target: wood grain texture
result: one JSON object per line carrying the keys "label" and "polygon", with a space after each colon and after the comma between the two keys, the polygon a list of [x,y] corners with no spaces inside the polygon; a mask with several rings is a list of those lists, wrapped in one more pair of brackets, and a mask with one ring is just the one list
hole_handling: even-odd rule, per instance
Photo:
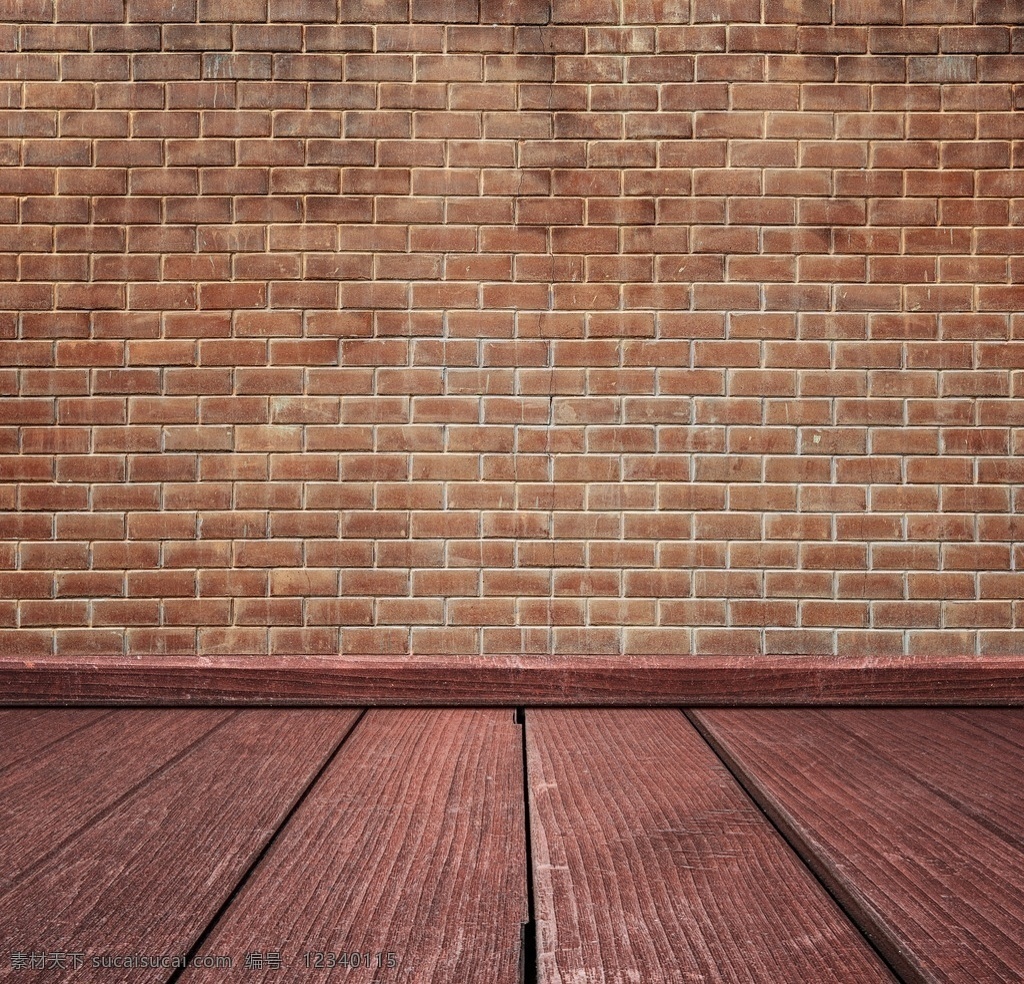
{"label": "wood grain texture", "polygon": [[37,756],[71,733],[92,723],[111,711],[80,708],[61,710],[50,708],[0,710],[0,773],[24,759]]}
{"label": "wood grain texture", "polygon": [[[522,924],[527,918],[525,843],[521,734],[510,713],[496,710],[422,710],[369,711],[203,945],[202,954],[281,950],[289,979],[313,982],[335,980],[518,984]],[[306,951],[395,953],[397,966],[354,970],[304,967]],[[234,972],[189,970],[181,982],[280,981],[280,971],[236,968]]]}
{"label": "wood grain texture", "polygon": [[[875,709],[842,709],[828,712],[828,720],[856,740],[855,746],[882,757],[961,811],[1015,846],[1024,847],[1024,786],[1021,773],[1024,757],[1021,746],[950,710],[938,709],[890,709],[881,714]],[[1024,717],[1014,709],[988,713],[1012,718],[1018,742],[1024,741]]]}
{"label": "wood grain texture", "polygon": [[984,709],[978,708],[965,712],[950,712],[958,718],[1001,738],[1018,748],[1024,749],[1024,711],[1005,709]]}
{"label": "wood grain texture", "polygon": [[683,715],[672,710],[530,710],[526,714],[529,789],[539,973],[541,984],[679,981],[760,982],[893,981],[891,974],[845,916],[750,801]]}
{"label": "wood grain texture", "polygon": [[936,657],[680,656],[667,657],[548,656],[528,657],[418,656],[244,657],[165,659],[108,659],[92,662],[0,658],[0,705],[113,705],[478,706],[573,706],[974,705],[1024,705],[1024,656]]}
{"label": "wood grain texture", "polygon": [[[0,776],[0,890],[4,890],[23,877],[29,876],[33,865],[84,830],[101,815],[228,718],[232,712],[224,710],[190,709],[180,710],[128,709],[113,712],[49,745],[36,756],[25,758]],[[58,718],[67,711],[52,711]]]}
{"label": "wood grain texture", "polygon": [[[963,799],[997,785],[1009,767],[1007,745],[993,755],[993,745],[969,738],[965,728],[946,741],[946,752],[969,759],[976,774],[968,791],[957,787],[965,780],[963,767],[923,750],[931,738],[896,713],[888,727],[881,723],[888,711],[873,711],[881,719],[869,727],[861,721],[844,728],[843,712],[808,710],[716,710],[691,712],[691,716],[777,824],[906,980],[943,982],[1016,981],[1024,979],[1024,850],[1019,819],[1015,836],[992,828],[994,815],[1005,821],[1006,797],[1016,797],[1018,817],[1023,816],[1018,767],[1014,789],[1001,791],[1004,803],[992,807],[984,822],[978,815],[987,807],[962,808]],[[854,728],[888,744],[874,750]],[[941,716],[930,731],[941,728]]]}
{"label": "wood grain texture", "polygon": [[[185,955],[359,715],[356,711],[249,710],[232,713],[193,747],[116,804],[0,896],[0,925],[9,951],[85,952],[87,956],[146,954]],[[159,967],[126,971],[92,967],[88,959],[83,969],[74,972],[73,981],[166,981],[171,971]],[[6,960],[0,967],[0,979],[30,980]],[[130,737],[123,745],[123,754],[132,755]]]}

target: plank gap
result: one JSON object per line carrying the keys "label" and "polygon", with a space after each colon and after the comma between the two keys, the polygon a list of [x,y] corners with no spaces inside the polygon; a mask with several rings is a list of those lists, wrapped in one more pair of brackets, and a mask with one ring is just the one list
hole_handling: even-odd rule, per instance
{"label": "plank gap", "polygon": [[[872,715],[843,709],[762,711],[725,709],[693,712],[771,814],[805,846],[807,864],[846,899],[845,907],[909,981],[1024,980],[1024,892],[1016,875],[1024,863],[1024,853],[919,781],[926,774],[958,798],[971,794],[992,820],[1019,836],[1022,802],[1018,778],[1020,758],[1013,745],[979,744],[952,727],[945,711],[917,712],[932,724],[912,723],[905,708]],[[859,745],[837,724],[841,718],[851,725],[860,713],[855,732],[871,739],[868,746]],[[877,747],[896,742],[902,747],[897,762]]]}
{"label": "plank gap", "polygon": [[294,815],[312,791],[324,773],[335,759],[346,741],[365,714],[364,708],[351,722],[342,735],[334,748],[300,794],[291,808],[283,818],[263,848],[254,858],[225,899],[220,907],[197,938],[188,952],[184,967],[177,968],[168,980],[166,984],[175,984],[183,974],[213,931],[219,921],[229,909],[246,883],[275,843]]}
{"label": "plank gap", "polygon": [[[16,874],[7,879],[0,873],[0,888],[5,892],[30,879],[61,851],[88,832],[118,810],[144,787],[172,769],[201,744],[238,716],[239,711],[224,711],[224,716],[211,726],[205,726],[198,735],[160,765],[140,776],[119,795],[87,818],[54,844],[46,853],[36,857],[22,869],[15,869]],[[83,731],[96,726],[100,720],[108,719],[110,715],[105,715],[74,733],[81,738]],[[168,709],[161,709],[164,714]]]}
{"label": "plank gap", "polygon": [[[0,755],[0,777],[28,760],[36,759],[59,743],[72,738],[81,731],[108,717],[113,711],[109,709],[90,708],[75,708],[55,712],[53,708],[42,708],[0,710],[0,731],[4,737],[4,747]],[[35,717],[21,717],[35,713]],[[16,723],[20,726],[12,727]]]}
{"label": "plank gap", "polygon": [[919,984],[920,979],[916,975],[907,973],[908,967],[894,965],[865,928],[864,921],[857,916],[857,908],[845,894],[833,890],[833,882],[822,877],[816,864],[814,854],[807,846],[786,824],[781,822],[757,795],[757,785],[748,785],[745,775],[725,749],[704,729],[700,720],[691,710],[680,708],[682,713],[735,781],[740,790],[775,830],[825,892],[836,904],[879,959],[904,984]]}
{"label": "plank gap", "polygon": [[[370,953],[369,979],[442,980],[454,984],[519,984],[521,927],[527,917],[521,752],[511,710],[369,710],[207,938],[197,957],[263,949],[262,941],[277,938],[283,959],[301,959],[309,983],[334,981],[345,964],[327,956]],[[179,984],[223,984],[227,981],[272,982],[281,976],[269,967],[255,973],[236,964],[234,972],[189,967]]]}
{"label": "plank gap", "polygon": [[[896,741],[899,733],[920,733],[921,723],[910,718],[898,723],[897,727],[886,733],[874,712],[864,711],[870,717],[851,722],[849,716],[855,709],[848,709],[840,714],[830,714],[828,722],[867,754],[880,757],[907,774],[908,778],[971,820],[1012,849],[1019,851],[1024,850],[1024,833],[1016,824],[1016,803],[1001,803],[1005,811],[1001,816],[1014,815],[1014,821],[1008,825],[990,815],[990,810],[1001,797],[1001,792],[1012,788],[1019,781],[1015,769],[984,776],[987,781],[979,786],[972,783],[981,770],[994,766],[999,757],[988,749],[985,762],[974,756],[974,772],[958,777],[932,772],[910,746],[904,742],[899,754],[893,754],[889,741]],[[943,733],[922,734],[922,738],[930,739],[943,758],[959,753],[967,762],[975,751],[970,732],[989,735],[992,743],[1003,744],[1003,738],[997,733],[985,728],[976,728],[973,722],[966,721],[959,732],[959,748],[954,748],[951,742],[942,743]],[[906,709],[898,713],[931,715],[932,709],[921,711]],[[857,723],[867,730],[863,732],[857,729]]]}
{"label": "plank gap", "polygon": [[657,709],[530,709],[527,721],[537,905],[538,973],[541,982],[706,981],[737,983],[849,980],[895,983],[896,979],[844,913],[763,817],[677,707]]}
{"label": "plank gap", "polygon": [[527,906],[527,921],[522,924],[521,937],[520,978],[523,984],[538,984],[537,947],[537,932],[535,906],[532,835],[529,796],[529,778],[526,733],[526,707],[517,707],[515,716],[515,720],[520,730],[520,736],[522,756],[522,792],[524,807],[526,892]]}

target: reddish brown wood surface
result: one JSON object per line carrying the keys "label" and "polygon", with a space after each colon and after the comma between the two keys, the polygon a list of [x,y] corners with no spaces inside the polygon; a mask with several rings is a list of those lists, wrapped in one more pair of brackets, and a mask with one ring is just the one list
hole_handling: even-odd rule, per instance
{"label": "reddish brown wood surface", "polygon": [[527,710],[526,720],[539,979],[544,984],[560,982],[758,982],[893,981],[891,974],[837,906],[742,791],[696,731],[677,710]]}
{"label": "reddish brown wood surface", "polygon": [[938,709],[890,709],[880,713],[875,709],[842,709],[828,712],[828,720],[856,740],[853,755],[858,747],[881,756],[964,813],[1017,846],[1024,846],[1024,785],[1022,781],[1024,717],[1018,710],[987,712],[1009,720],[999,722],[1014,728],[1016,743],[953,711]]}
{"label": "reddish brown wood surface", "polygon": [[[279,951],[286,970],[189,970],[181,982],[264,981],[401,981],[455,984],[518,984],[522,925],[527,915],[521,732],[507,710],[423,710],[369,711],[202,947],[200,955]],[[354,969],[306,966],[306,953],[350,954],[369,953],[371,966]],[[391,953],[397,966],[386,966]]]}
{"label": "reddish brown wood surface", "polygon": [[[371,712],[333,756],[359,712],[318,710],[21,710],[0,711],[0,979],[41,982],[61,979],[55,971],[15,971],[11,952],[83,952],[87,957],[187,953],[240,885],[242,889],[204,939],[203,955],[231,955],[235,970],[188,971],[184,981],[258,980],[515,981],[526,902],[521,732],[507,710],[384,710]],[[885,969],[677,710],[528,710],[532,835],[541,981],[866,981],[889,978]],[[1014,709],[852,709],[691,711],[691,715],[773,819],[907,981],[1015,981],[1024,979],[1024,784],[1024,712]],[[320,952],[382,954],[382,968],[305,968],[302,954]],[[86,966],[69,981],[167,981],[173,969],[116,970]],[[281,949],[284,969],[246,969],[245,955]],[[244,878],[277,829],[281,833],[249,878]],[[309,792],[286,826],[280,826],[306,788]]]}
{"label": "reddish brown wood surface", "polygon": [[820,657],[798,656],[727,657],[680,655],[667,657],[548,656],[532,657],[415,656],[395,657],[331,656],[239,657],[142,660],[112,659],[94,662],[34,661],[0,658],[0,705],[80,704],[401,706],[416,705],[465,706],[614,706],[929,705],[1024,705],[1024,656],[974,657]]}
{"label": "reddish brown wood surface", "polygon": [[[113,805],[190,748],[231,715],[232,711],[208,709],[126,709],[105,714],[98,720],[67,735],[0,774],[0,891],[23,877],[32,877],[31,867],[82,831]],[[68,712],[54,711],[59,716]]]}
{"label": "reddish brown wood surface", "polygon": [[958,718],[1001,738],[1019,748],[1024,749],[1024,710],[996,709],[972,709],[968,712],[952,712]]}
{"label": "reddish brown wood surface", "polygon": [[[990,742],[952,725],[940,710],[927,730],[896,712],[887,726],[881,710],[855,721],[840,711],[790,710],[715,710],[690,713],[755,797],[906,980],[943,982],[1016,981],[1024,979],[1024,811],[1019,748],[1008,742]],[[982,797],[1016,773],[1012,787],[998,790],[999,803],[965,805],[966,800]],[[927,747],[946,722],[955,732],[941,741],[947,754],[932,754]]]}
{"label": "reddish brown wood surface", "polygon": [[[234,712],[185,753],[111,805],[95,822],[54,850],[25,877],[0,893],[0,923],[7,952],[84,953],[84,966],[67,978],[76,982],[167,981],[173,970],[157,967],[127,970],[92,966],[92,958],[186,954],[227,898],[358,716],[356,711],[296,710],[251,710]],[[53,972],[26,973],[13,967],[5,952],[0,979],[54,981]],[[131,735],[122,735],[121,743],[106,754],[128,758],[134,754]],[[47,837],[47,815],[39,814],[40,836]]]}
{"label": "reddish brown wood surface", "polygon": [[111,712],[106,710],[78,708],[61,710],[50,708],[0,710],[0,772],[10,768],[21,760],[39,755],[56,742],[75,731],[88,725]]}

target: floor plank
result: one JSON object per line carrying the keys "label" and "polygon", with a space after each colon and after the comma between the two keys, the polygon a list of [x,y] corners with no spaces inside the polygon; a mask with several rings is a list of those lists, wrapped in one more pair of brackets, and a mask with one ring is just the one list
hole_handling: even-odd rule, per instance
{"label": "floor plank", "polygon": [[892,981],[892,975],[792,851],[757,810],[683,715],[674,710],[530,710],[526,714],[531,836],[536,910],[539,982],[720,982]]}
{"label": "floor plank", "polygon": [[964,720],[997,736],[1019,749],[1024,749],[1024,710],[1001,708],[980,708],[969,712],[953,712],[960,720]]}
{"label": "floor plank", "polygon": [[73,708],[69,709],[18,709],[0,710],[0,772],[5,771],[25,758],[36,756],[48,749],[53,744],[111,712],[107,710],[96,709]]}
{"label": "floor plank", "polygon": [[[186,711],[150,709],[109,713],[42,749],[38,755],[26,757],[0,775],[0,857],[5,862],[0,870],[0,890],[8,889],[42,859],[94,822],[97,817],[229,717],[231,711],[190,709]],[[58,728],[65,720],[61,711],[56,711]]]}
{"label": "floor plank", "polygon": [[[1024,851],[958,805],[965,793],[956,787],[965,777],[958,764],[944,765],[942,755],[928,763],[921,750],[927,739],[916,733],[907,719],[905,728],[859,725],[887,745],[875,751],[861,737],[844,728],[839,712],[800,710],[717,710],[690,714],[764,807],[906,980],[946,982],[1015,981],[1024,979],[1024,890],[1020,883]],[[977,796],[998,783],[1009,745],[988,765],[981,750],[961,748],[977,773],[971,784]],[[1019,779],[1004,794],[1015,795],[1023,808]],[[900,761],[906,747],[908,765]]]}
{"label": "floor plank", "polygon": [[852,709],[829,711],[828,720],[859,741],[861,748],[882,756],[954,806],[1015,846],[1024,847],[1024,787],[1021,783],[1022,749],[987,729],[946,709],[901,709],[879,713],[874,710]]}
{"label": "floor plank", "polygon": [[[74,972],[73,981],[166,981],[172,971],[159,968],[116,970],[93,967],[92,959],[106,956],[186,954],[357,718],[358,711],[247,710],[232,713],[191,748],[102,814],[93,824],[0,895],[0,922],[10,951],[85,953],[85,967]],[[0,978],[34,979],[4,963]],[[124,744],[126,758],[134,752],[130,736]]]}
{"label": "floor plank", "polygon": [[[188,970],[181,982],[336,980],[511,984],[518,982],[521,926],[527,915],[521,732],[508,710],[370,710],[204,944],[200,955],[280,952],[285,970]],[[371,965],[349,973],[346,968],[306,967],[304,953],[369,953]],[[393,953],[396,967],[385,965]]]}

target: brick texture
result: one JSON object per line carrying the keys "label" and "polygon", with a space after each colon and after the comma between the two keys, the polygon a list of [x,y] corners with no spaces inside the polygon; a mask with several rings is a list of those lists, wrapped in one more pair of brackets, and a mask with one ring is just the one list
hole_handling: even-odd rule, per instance
{"label": "brick texture", "polygon": [[0,653],[66,656],[177,653],[992,653],[1024,651],[1024,16],[1016,3],[961,0],[0,0]]}

